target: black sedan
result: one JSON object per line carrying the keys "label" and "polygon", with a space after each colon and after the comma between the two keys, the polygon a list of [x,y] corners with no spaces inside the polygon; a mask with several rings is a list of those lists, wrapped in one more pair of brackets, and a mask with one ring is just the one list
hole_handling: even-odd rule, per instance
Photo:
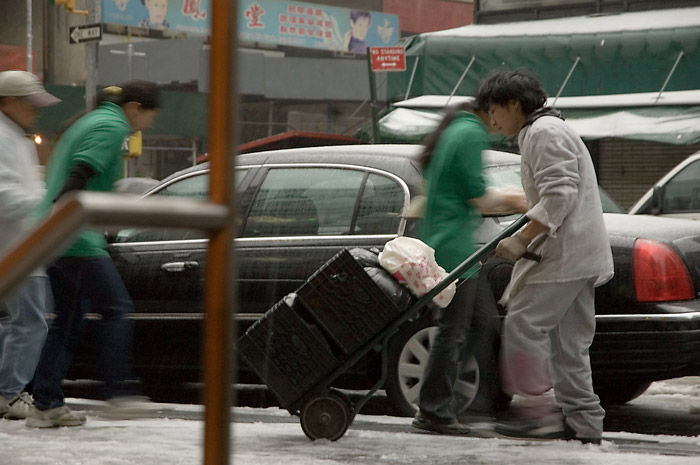
{"label": "black sedan", "polygon": [[[280,299],[299,288],[321,265],[343,248],[379,248],[397,235],[415,235],[417,222],[401,214],[420,191],[421,175],[413,159],[421,147],[408,145],[370,145],[302,148],[238,155],[235,179],[240,230],[236,242],[239,301],[235,318],[240,335]],[[605,404],[622,404],[641,394],[652,381],[700,374],[700,224],[692,221],[624,214],[604,192],[600,192],[615,263],[615,277],[596,291],[597,332],[591,351],[595,388]],[[147,386],[200,380],[203,273],[207,238],[200,232],[127,229],[110,236],[109,250],[135,302],[135,370]],[[413,414],[433,329],[429,311],[401,326],[388,344],[388,377],[383,387],[397,414]],[[207,197],[209,167],[205,163],[172,175],[146,194],[203,200]],[[488,151],[483,160],[489,184],[501,186],[519,183],[519,155]],[[369,389],[381,374],[380,355],[371,351],[334,383],[343,388]],[[466,407],[477,392],[485,361],[473,359],[463,361],[458,390]],[[491,258],[483,266],[498,298],[510,277],[511,264]],[[480,233],[484,243],[513,221],[514,217],[485,217]],[[93,376],[87,369],[88,348],[79,350],[69,375],[75,377]],[[236,372],[240,383],[260,382],[243,363]]]}

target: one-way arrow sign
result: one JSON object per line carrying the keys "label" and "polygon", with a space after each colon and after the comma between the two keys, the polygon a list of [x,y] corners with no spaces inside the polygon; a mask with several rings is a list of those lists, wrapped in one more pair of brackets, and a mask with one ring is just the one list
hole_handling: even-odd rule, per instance
{"label": "one-way arrow sign", "polygon": [[99,23],[95,24],[91,24],[75,26],[69,28],[69,42],[72,44],[90,41],[101,40],[102,36],[102,25]]}

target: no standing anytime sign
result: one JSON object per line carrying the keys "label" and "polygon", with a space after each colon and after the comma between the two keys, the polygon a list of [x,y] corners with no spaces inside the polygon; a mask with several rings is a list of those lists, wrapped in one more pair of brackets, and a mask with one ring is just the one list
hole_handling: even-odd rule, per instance
{"label": "no standing anytime sign", "polygon": [[372,71],[405,71],[406,67],[405,52],[404,47],[398,46],[394,47],[371,47],[370,50]]}

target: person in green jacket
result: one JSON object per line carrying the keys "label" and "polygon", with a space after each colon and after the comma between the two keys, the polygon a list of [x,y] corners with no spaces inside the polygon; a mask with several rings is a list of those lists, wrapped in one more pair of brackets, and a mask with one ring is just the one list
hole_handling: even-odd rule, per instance
{"label": "person in green jacket", "polygon": [[[101,361],[101,372],[104,383],[104,397],[115,405],[123,405],[126,399],[134,399],[137,394],[127,381],[131,379],[131,359],[133,324],[128,315],[134,311],[133,303],[122,280],[108,254],[106,240],[103,232],[85,229],[80,231],[77,238],[64,254],[47,269],[53,294],[56,317],[51,324],[34,378],[34,407],[27,416],[26,425],[32,427],[78,426],[87,421],[84,413],[72,411],[66,406],[60,384],[66,373],[75,347],[80,338],[84,313],[90,311],[101,314],[99,347],[95,347],[97,360]],[[61,136],[50,158],[46,174],[46,195],[38,209],[43,216],[50,214],[55,202],[68,192],[77,190],[94,191],[110,191],[121,173],[122,154],[128,137],[132,132],[146,130],[152,126],[161,105],[160,92],[155,84],[143,81],[131,81],[120,87],[113,86],[105,89],[96,108],[73,123]]]}
{"label": "person in green jacket", "polygon": [[[525,212],[526,206],[524,192],[502,193],[487,189],[482,170],[482,152],[487,149],[489,140],[485,125],[489,122],[489,114],[468,103],[459,106],[446,115],[434,133],[426,139],[425,147],[419,159],[426,186],[426,205],[419,238],[435,250],[435,258],[438,264],[450,273],[477,249],[475,233],[482,221],[481,211],[498,207]],[[472,268],[460,278],[456,293],[449,305],[437,313],[438,332],[431,345],[429,358],[419,395],[418,411],[411,425],[420,429],[443,434],[468,434],[471,428],[459,420],[455,407],[453,387],[456,380],[460,355],[468,343],[473,347],[480,347],[484,353],[483,358],[493,363],[490,367],[480,366],[483,381],[478,392],[480,414],[492,414],[499,389],[496,351],[499,338],[499,324],[496,302],[487,280]]]}

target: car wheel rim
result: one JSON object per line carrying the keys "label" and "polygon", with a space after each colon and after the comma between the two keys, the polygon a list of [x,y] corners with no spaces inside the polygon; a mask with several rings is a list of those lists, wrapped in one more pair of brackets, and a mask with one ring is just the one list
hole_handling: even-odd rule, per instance
{"label": "car wheel rim", "polygon": [[[419,331],[407,340],[397,361],[398,366],[397,373],[401,390],[407,402],[417,409],[418,398],[422,384],[425,370],[427,366],[431,344],[437,332],[437,327],[432,326]],[[454,388],[453,408],[457,414],[463,412],[471,403],[478,389],[480,377],[478,364],[472,355],[468,360],[462,361],[458,369],[458,376]]]}

